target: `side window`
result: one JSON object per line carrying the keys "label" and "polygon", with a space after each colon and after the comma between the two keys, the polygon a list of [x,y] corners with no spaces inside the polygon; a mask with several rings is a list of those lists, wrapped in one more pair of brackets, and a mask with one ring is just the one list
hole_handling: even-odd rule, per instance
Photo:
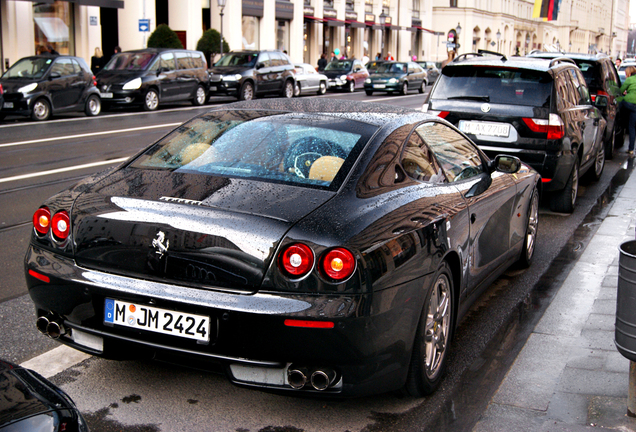
{"label": "side window", "polygon": [[575,91],[577,92],[578,98],[576,104],[579,105],[587,105],[591,104],[587,87],[584,80],[582,76],[579,77],[579,73],[574,69],[569,69],[570,76],[571,82]]}
{"label": "side window", "polygon": [[436,122],[428,122],[416,128],[415,133],[422,139],[435,155],[441,166],[448,181],[453,182],[467,179],[478,175],[484,171],[483,162],[479,152],[472,143],[459,133],[444,124]]}
{"label": "side window", "polygon": [[62,77],[64,77],[72,75],[74,70],[72,60],[68,58],[57,59],[57,60],[54,64],[51,69],[51,73],[58,73]]}
{"label": "side window", "polygon": [[192,59],[193,67],[196,68],[203,68],[204,66],[203,59],[200,53],[192,53]]}
{"label": "side window", "polygon": [[258,62],[262,64],[264,68],[265,67],[270,67],[271,65],[270,57],[268,53],[260,53],[258,58]]}
{"label": "side window", "polygon": [[431,150],[426,145],[418,133],[412,133],[403,150],[400,161],[402,167],[409,177],[419,181],[428,182],[441,182],[445,179],[444,175]]}
{"label": "side window", "polygon": [[177,52],[176,55],[177,63],[177,67],[179,70],[183,70],[191,68],[190,67],[190,61],[189,54],[185,52]]}
{"label": "side window", "polygon": [[175,64],[174,54],[170,52],[168,53],[162,53],[160,58],[159,67],[165,69],[169,71],[172,71],[176,69]]}
{"label": "side window", "polygon": [[75,74],[79,74],[82,70],[80,66],[77,61],[73,59],[71,62],[72,63],[73,73]]}
{"label": "side window", "polygon": [[571,108],[574,104],[571,99],[570,91],[568,87],[568,81],[566,73],[562,72],[557,74],[555,78],[555,86],[557,97],[557,110],[563,110]]}

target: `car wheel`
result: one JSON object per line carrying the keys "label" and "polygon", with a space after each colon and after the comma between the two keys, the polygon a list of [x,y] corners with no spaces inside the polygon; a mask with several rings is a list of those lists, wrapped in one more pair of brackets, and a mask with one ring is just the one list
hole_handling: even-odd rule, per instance
{"label": "car wheel", "polygon": [[586,173],[586,177],[593,181],[598,181],[601,177],[604,169],[606,149],[605,144],[600,145],[596,155],[593,167]]}
{"label": "car wheel", "polygon": [[373,90],[365,90],[366,95],[368,96],[372,96],[373,94]]}
{"label": "car wheel", "polygon": [[400,94],[405,95],[408,93],[408,82],[405,81],[402,86]]}
{"label": "car wheel", "polygon": [[573,213],[578,192],[579,174],[579,163],[578,156],[575,160],[571,173],[565,186],[561,191],[556,192],[552,198],[550,205],[552,211],[563,213]]}
{"label": "car wheel", "polygon": [[318,95],[322,95],[326,94],[327,86],[325,82],[323,81],[321,81],[319,85]]}
{"label": "car wheel", "polygon": [[608,143],[604,143],[605,147],[605,159],[609,160],[613,159],[613,151],[615,147],[616,136],[616,132],[615,129],[612,133]]}
{"label": "car wheel", "polygon": [[415,338],[410,366],[405,389],[410,395],[418,397],[430,394],[436,390],[440,383],[446,367],[452,333],[454,308],[453,289],[453,279],[447,263],[443,261],[434,278],[432,286],[427,292],[424,304]]}
{"label": "car wheel", "polygon": [[85,114],[88,116],[97,116],[101,111],[101,101],[100,97],[95,94],[90,95],[86,102],[85,109]]}
{"label": "car wheel", "polygon": [[427,83],[424,79],[419,89],[419,92],[420,94],[425,92],[425,89],[427,85]]}
{"label": "car wheel", "polygon": [[299,97],[301,93],[301,91],[300,82],[299,84],[298,82],[294,88],[294,97]]}
{"label": "car wheel", "polygon": [[205,90],[202,85],[198,85],[196,90],[194,99],[192,101],[193,105],[197,106],[201,106],[206,102],[207,96]]}
{"label": "car wheel", "polygon": [[152,89],[149,89],[145,94],[143,107],[145,111],[152,111],[156,110],[159,104],[159,96],[156,90]]}
{"label": "car wheel", "polygon": [[526,232],[520,258],[518,261],[519,266],[523,268],[528,268],[531,264],[534,253],[539,221],[539,198],[538,191],[535,187],[529,205],[527,225]]}
{"label": "car wheel", "polygon": [[295,90],[294,85],[292,81],[289,80],[285,82],[285,83],[282,96],[286,98],[291,98],[294,96]]}
{"label": "car wheel", "polygon": [[355,81],[352,80],[348,82],[348,90],[351,94],[352,93],[355,91]]}
{"label": "car wheel", "polygon": [[31,118],[36,121],[43,121],[49,119],[51,114],[51,110],[49,102],[45,98],[40,98],[34,103],[31,114]]}
{"label": "car wheel", "polygon": [[254,97],[254,88],[252,83],[248,81],[244,82],[240,89],[238,99],[241,100],[252,100]]}

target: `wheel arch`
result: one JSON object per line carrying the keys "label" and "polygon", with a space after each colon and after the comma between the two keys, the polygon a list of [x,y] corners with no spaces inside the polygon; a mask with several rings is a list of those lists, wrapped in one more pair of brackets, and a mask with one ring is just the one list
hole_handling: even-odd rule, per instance
{"label": "wheel arch", "polygon": [[451,274],[453,285],[453,295],[455,300],[453,307],[453,321],[451,327],[454,337],[454,329],[457,323],[457,317],[459,310],[461,287],[461,268],[462,268],[460,256],[456,251],[450,251],[445,256],[442,261],[444,261],[448,264]]}

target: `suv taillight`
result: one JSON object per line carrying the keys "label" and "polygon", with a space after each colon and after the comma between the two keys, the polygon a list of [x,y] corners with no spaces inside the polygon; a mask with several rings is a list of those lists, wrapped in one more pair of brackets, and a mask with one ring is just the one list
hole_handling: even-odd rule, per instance
{"label": "suv taillight", "polygon": [[529,127],[531,131],[541,133],[547,133],[547,139],[561,139],[564,135],[564,124],[560,117],[556,114],[549,114],[549,119],[543,119],[523,118],[524,123]]}
{"label": "suv taillight", "polygon": [[1,84],[0,85],[0,95],[4,94],[3,93],[3,88]]}
{"label": "suv taillight", "polygon": [[596,93],[598,94],[591,94],[591,100],[593,104],[594,102],[595,104],[597,95],[604,96],[610,97],[608,96],[610,95],[606,92],[602,90],[600,90]]}

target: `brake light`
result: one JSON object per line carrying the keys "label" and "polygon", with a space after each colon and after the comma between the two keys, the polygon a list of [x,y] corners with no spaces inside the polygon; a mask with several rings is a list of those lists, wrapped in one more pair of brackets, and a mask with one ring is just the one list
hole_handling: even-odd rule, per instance
{"label": "brake light", "polygon": [[355,269],[355,258],[349,250],[342,248],[335,248],[324,254],[321,260],[321,270],[329,277],[337,281],[341,281],[351,276]]}
{"label": "brake light", "polygon": [[4,94],[3,93],[3,88],[1,84],[0,85],[0,95]]}
{"label": "brake light", "polygon": [[450,113],[449,111],[441,111],[438,113],[438,117],[443,118],[441,119],[445,119]]}
{"label": "brake light", "polygon": [[541,133],[547,133],[547,139],[561,139],[565,135],[564,130],[564,124],[560,117],[556,114],[550,114],[548,119],[541,119],[523,118],[524,123],[528,126],[531,131]]}
{"label": "brake light", "polygon": [[93,74],[92,78],[93,86],[97,86],[97,83],[96,78]]}
{"label": "brake light", "polygon": [[312,250],[307,245],[300,243],[295,243],[284,249],[279,258],[279,265],[282,272],[293,278],[299,278],[309,273],[313,267],[314,261],[314,255]]}
{"label": "brake light", "polygon": [[284,325],[287,326],[292,327],[315,328],[334,328],[334,322],[328,321],[314,321],[304,320],[284,319]]}
{"label": "brake light", "polygon": [[38,233],[41,235],[47,234],[49,230],[51,221],[51,217],[50,210],[46,207],[41,207],[34,213],[33,218],[33,224],[36,231]]}
{"label": "brake light", "polygon": [[64,240],[69,237],[70,227],[70,219],[66,211],[60,211],[53,216],[51,224],[51,227],[53,234],[57,240]]}
{"label": "brake light", "polygon": [[44,282],[49,283],[50,283],[50,278],[47,276],[34,271],[34,270],[29,269],[28,271],[29,275],[38,279]]}

